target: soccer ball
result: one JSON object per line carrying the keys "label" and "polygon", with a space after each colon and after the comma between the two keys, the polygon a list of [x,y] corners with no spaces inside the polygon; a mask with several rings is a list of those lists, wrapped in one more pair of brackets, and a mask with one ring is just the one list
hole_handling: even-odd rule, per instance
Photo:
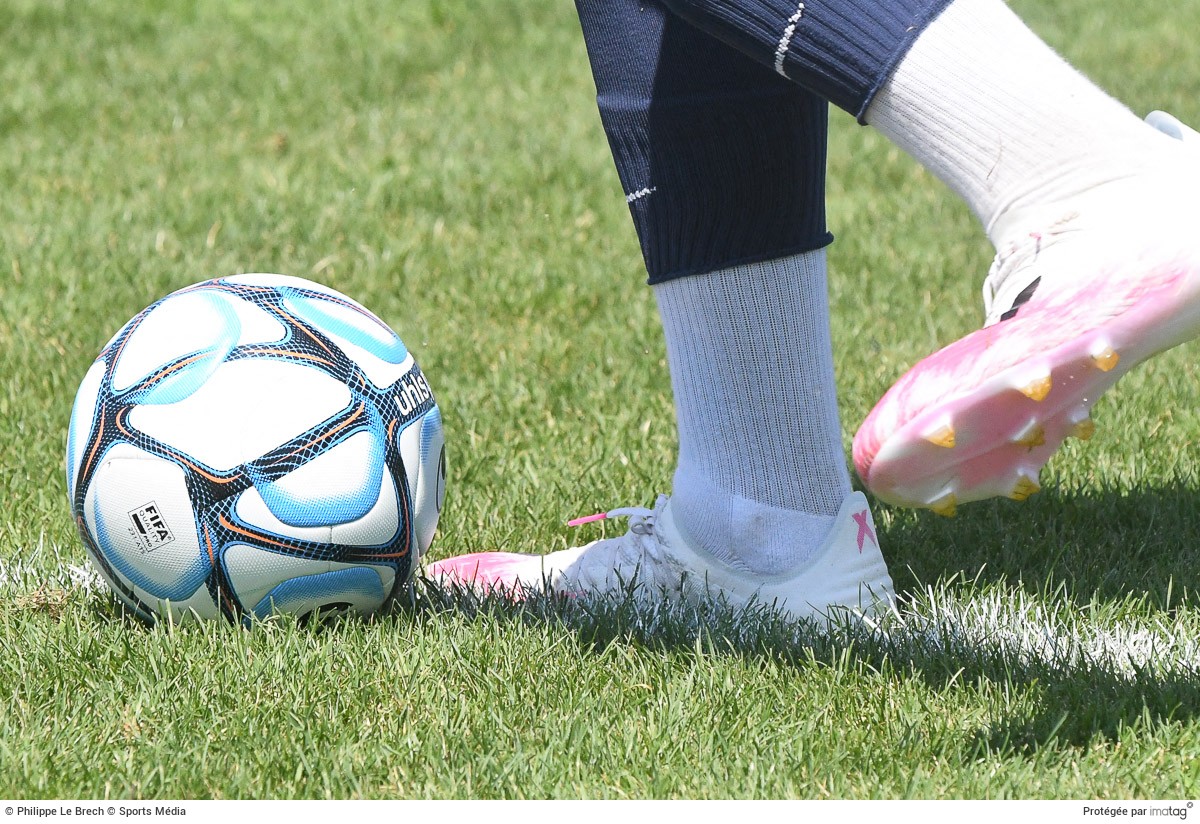
{"label": "soccer ball", "polygon": [[120,600],[144,619],[197,617],[245,621],[278,613],[375,612],[406,586],[433,538],[445,490],[445,451],[440,413],[425,377],[398,336],[364,307],[332,289],[299,278],[250,273],[198,283],[167,296],[133,318],[109,342],[84,377],[73,406],[66,455],[67,488],[75,521],[91,558]]}

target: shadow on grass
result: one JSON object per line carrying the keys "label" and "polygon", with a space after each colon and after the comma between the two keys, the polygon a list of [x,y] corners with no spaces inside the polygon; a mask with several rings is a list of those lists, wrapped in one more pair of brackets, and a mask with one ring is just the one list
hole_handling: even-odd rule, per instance
{"label": "shadow on grass", "polygon": [[[1182,485],[1123,494],[1102,492],[1076,497],[1051,489],[1022,506],[1006,500],[967,507],[952,521],[928,513],[888,512],[879,529],[902,599],[900,614],[879,624],[848,620],[829,629],[788,623],[766,606],[734,610],[719,604],[692,607],[636,597],[634,588],[623,598],[573,600],[536,595],[520,604],[423,583],[409,609],[421,620],[450,611],[486,620],[560,623],[587,649],[622,644],[654,649],[765,658],[799,668],[857,664],[922,680],[937,693],[970,685],[1002,694],[1029,694],[1032,701],[998,702],[994,717],[974,732],[963,748],[969,759],[984,753],[1033,753],[1048,745],[1084,746],[1098,738],[1115,741],[1125,729],[1187,721],[1200,715],[1200,648],[1192,634],[1200,574],[1200,512],[1194,491]],[[1191,607],[1177,623],[1181,605]]]}
{"label": "shadow on grass", "polygon": [[950,668],[961,667],[960,679],[1037,685],[1037,710],[1028,716],[1001,718],[975,735],[979,748],[989,751],[1033,751],[1056,740],[1080,746],[1098,736],[1113,740],[1129,725],[1179,722],[1200,716],[1200,665],[1195,644],[1179,659],[1146,662],[1156,640],[1150,626],[1169,627],[1181,606],[1196,609],[1200,588],[1200,492],[1185,483],[1129,490],[1090,489],[1083,493],[1048,487],[1025,503],[1001,500],[963,506],[952,520],[925,512],[889,511],[879,531],[900,592],[918,592],[922,581],[943,581],[954,574],[980,588],[1011,589],[1015,581],[1076,614],[1119,613],[1132,606],[1145,620],[1112,639],[1105,654],[1079,654],[1069,663],[1013,657],[986,644],[960,645],[955,660],[920,654],[893,663],[908,666],[935,687],[947,684]]}
{"label": "shadow on grass", "polygon": [[[1005,501],[968,506],[952,521],[929,514],[887,510],[876,503],[880,536],[902,596],[900,614],[882,622],[845,621],[828,628],[787,622],[765,604],[737,610],[715,603],[695,606],[638,597],[635,586],[622,597],[579,600],[535,595],[518,604],[418,581],[411,598],[400,599],[379,621],[418,624],[454,615],[487,622],[559,625],[585,649],[600,650],[615,643],[653,650],[764,659],[800,669],[861,667],[921,681],[937,694],[969,687],[1032,696],[1030,701],[998,701],[992,717],[966,737],[962,751],[967,759],[986,753],[1032,754],[1047,746],[1084,746],[1098,738],[1114,741],[1129,727],[1147,728],[1195,719],[1200,713],[1200,647],[1186,630],[1196,628],[1200,521],[1195,491],[1179,485],[1124,494],[1100,491],[1076,497],[1050,488],[1022,506]],[[138,626],[112,599],[100,599],[96,617]],[[304,631],[341,633],[345,619],[326,624],[311,622]]]}
{"label": "shadow on grass", "polygon": [[953,574],[980,581],[1022,581],[1057,590],[1081,607],[1097,600],[1119,600],[1144,593],[1152,605],[1164,611],[1195,601],[1200,592],[1200,491],[1181,483],[1130,491],[1094,490],[1070,493],[1050,486],[1024,503],[998,499],[962,506],[955,518],[944,518],[927,511],[889,510],[877,501],[872,504],[877,514],[886,510],[886,517],[878,518],[880,539],[900,591]]}

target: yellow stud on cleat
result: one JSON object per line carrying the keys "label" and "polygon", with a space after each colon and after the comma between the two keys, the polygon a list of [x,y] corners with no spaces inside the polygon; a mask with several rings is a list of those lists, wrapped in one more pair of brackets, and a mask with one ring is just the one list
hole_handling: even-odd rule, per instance
{"label": "yellow stud on cleat", "polygon": [[1075,424],[1071,433],[1077,438],[1084,441],[1090,440],[1093,436],[1096,428],[1093,420],[1089,418],[1085,419]]}
{"label": "yellow stud on cleat", "polygon": [[1014,443],[1031,448],[1042,446],[1045,442],[1045,433],[1043,428],[1037,423],[1031,423],[1018,437],[1014,439]]}
{"label": "yellow stud on cleat", "polygon": [[1092,355],[1092,359],[1096,366],[1103,371],[1111,371],[1117,364],[1119,360],[1119,354],[1109,346],[1099,353]]}
{"label": "yellow stud on cleat", "polygon": [[1040,487],[1036,481],[1027,477],[1022,476],[1017,482],[1007,497],[1017,501],[1024,501],[1037,492],[1040,491]]}
{"label": "yellow stud on cleat", "polygon": [[955,433],[953,428],[948,424],[923,437],[928,441],[937,446],[945,448],[953,448],[955,445]]}
{"label": "yellow stud on cleat", "polygon": [[1048,375],[1033,381],[1020,389],[1023,394],[1029,398],[1037,402],[1043,401],[1049,393],[1052,387],[1052,377]]}
{"label": "yellow stud on cleat", "polygon": [[957,510],[957,500],[954,493],[949,493],[942,498],[929,504],[929,508],[935,513],[944,517],[954,517]]}

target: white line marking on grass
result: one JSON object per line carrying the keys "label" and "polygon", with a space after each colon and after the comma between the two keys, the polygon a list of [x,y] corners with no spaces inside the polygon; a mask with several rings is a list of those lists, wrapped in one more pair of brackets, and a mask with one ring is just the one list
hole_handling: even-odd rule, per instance
{"label": "white line marking on grass", "polygon": [[950,592],[927,589],[913,598],[898,625],[885,625],[881,633],[904,648],[910,646],[955,656],[990,653],[1019,664],[1036,664],[1059,670],[1083,670],[1097,668],[1128,680],[1139,674],[1200,674],[1200,647],[1193,629],[1181,621],[1147,615],[1108,623],[1088,623],[1086,612],[1074,611],[1062,604],[1055,610],[1020,591],[996,591],[965,600],[955,600]]}
{"label": "white line marking on grass", "polygon": [[39,542],[38,547],[16,559],[0,559],[0,594],[26,593],[46,589],[79,589],[89,592],[106,588],[103,578],[90,562],[76,563],[62,557],[55,547],[48,549],[44,543]]}

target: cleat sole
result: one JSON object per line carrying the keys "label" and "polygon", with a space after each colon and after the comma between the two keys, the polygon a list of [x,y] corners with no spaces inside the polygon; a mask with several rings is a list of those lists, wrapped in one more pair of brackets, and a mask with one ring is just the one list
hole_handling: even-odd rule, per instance
{"label": "cleat sole", "polygon": [[957,499],[954,493],[950,493],[929,504],[929,508],[935,513],[944,517],[954,517],[957,512]]}
{"label": "cleat sole", "polygon": [[1012,500],[1023,501],[1039,491],[1041,487],[1036,481],[1028,477],[1022,476],[1017,482],[1007,496]]}
{"label": "cleat sole", "polygon": [[1020,390],[1025,396],[1037,402],[1043,401],[1049,393],[1052,387],[1052,379],[1050,375],[1044,377],[1031,382],[1022,387]]}
{"label": "cleat sole", "polygon": [[1095,423],[1090,417],[1074,424],[1072,431],[1072,435],[1078,439],[1083,441],[1087,441],[1091,439],[1095,433]]}
{"label": "cleat sole", "polygon": [[[859,474],[872,493],[890,504],[931,509],[945,515],[961,504],[997,496],[1023,500],[1031,495],[1041,469],[1068,436],[1090,441],[1096,430],[1089,412],[1097,399],[1133,367],[1152,356],[1200,335],[1200,251],[1166,264],[1138,279],[1109,272],[1106,280],[1046,294],[1040,291],[1012,319],[980,329],[920,362],[896,383],[870,414],[854,439],[854,461]],[[953,490],[953,507],[946,504],[946,490]]]}
{"label": "cleat sole", "polygon": [[1031,449],[1046,444],[1046,439],[1045,430],[1040,424],[1035,421],[1030,423],[1012,442]]}
{"label": "cleat sole", "polygon": [[1092,356],[1092,360],[1096,367],[1105,372],[1109,372],[1115,368],[1119,362],[1120,358],[1119,354],[1110,347],[1105,347],[1100,353]]}
{"label": "cleat sole", "polygon": [[933,432],[924,436],[924,439],[930,443],[942,448],[951,449],[956,445],[956,438],[954,429],[948,425],[944,425]]}

